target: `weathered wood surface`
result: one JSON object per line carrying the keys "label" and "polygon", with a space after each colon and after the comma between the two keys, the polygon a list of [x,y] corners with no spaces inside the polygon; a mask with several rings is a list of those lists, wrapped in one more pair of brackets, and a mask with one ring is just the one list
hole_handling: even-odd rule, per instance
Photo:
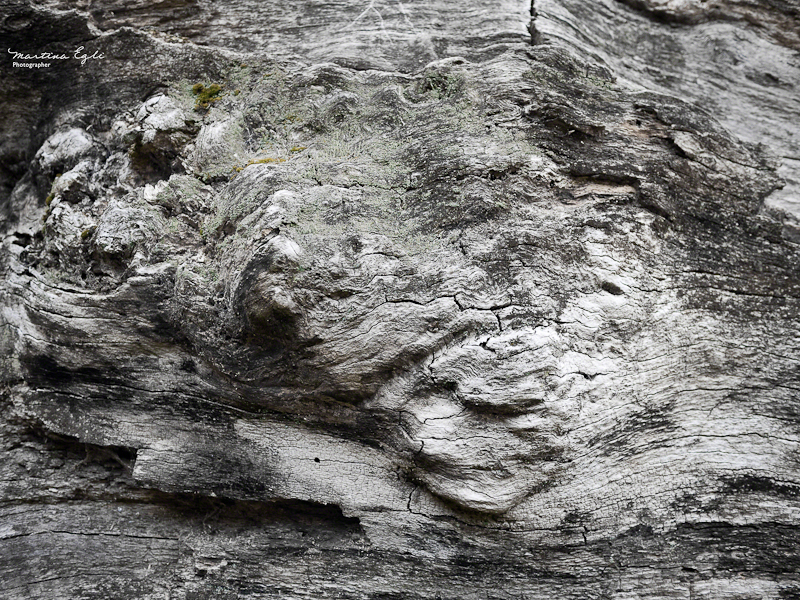
{"label": "weathered wood surface", "polygon": [[[3,39],[19,52],[100,50],[105,59],[28,71],[3,64],[0,170],[3,239],[0,336],[3,403],[0,511],[0,596],[19,598],[800,598],[800,327],[798,23],[796,3],[582,2],[542,0],[532,9],[525,2],[377,2],[47,3],[1,2]],[[194,83],[223,86],[206,110],[199,106]]]}

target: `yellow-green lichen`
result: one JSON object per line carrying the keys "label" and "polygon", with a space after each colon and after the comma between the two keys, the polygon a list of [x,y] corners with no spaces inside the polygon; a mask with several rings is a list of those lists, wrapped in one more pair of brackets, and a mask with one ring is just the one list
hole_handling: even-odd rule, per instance
{"label": "yellow-green lichen", "polygon": [[245,165],[237,165],[232,168],[237,174],[243,170],[249,166],[256,164],[279,163],[286,162],[286,159],[280,158],[275,158],[269,157],[267,158],[252,160],[248,161]]}

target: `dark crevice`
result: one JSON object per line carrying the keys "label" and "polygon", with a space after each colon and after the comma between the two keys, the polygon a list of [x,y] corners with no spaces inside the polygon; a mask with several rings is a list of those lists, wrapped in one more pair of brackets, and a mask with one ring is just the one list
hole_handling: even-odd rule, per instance
{"label": "dark crevice", "polygon": [[41,422],[32,420],[27,422],[23,434],[23,438],[32,439],[50,449],[66,456],[81,457],[79,466],[94,464],[102,466],[109,470],[118,472],[122,469],[125,473],[130,474],[136,458],[137,449],[132,447],[113,445],[100,445],[80,441],[77,437],[57,433],[49,429]]}

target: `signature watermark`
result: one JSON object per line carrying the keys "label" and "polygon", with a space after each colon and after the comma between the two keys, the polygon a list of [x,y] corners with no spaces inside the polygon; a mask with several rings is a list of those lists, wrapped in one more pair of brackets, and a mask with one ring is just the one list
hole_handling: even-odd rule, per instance
{"label": "signature watermark", "polygon": [[12,67],[17,68],[47,68],[52,65],[54,61],[79,60],[81,65],[85,65],[89,61],[104,59],[105,54],[96,50],[91,54],[86,51],[84,46],[80,46],[71,54],[45,52],[41,52],[37,54],[27,54],[15,51],[9,48],[8,52],[12,57]]}

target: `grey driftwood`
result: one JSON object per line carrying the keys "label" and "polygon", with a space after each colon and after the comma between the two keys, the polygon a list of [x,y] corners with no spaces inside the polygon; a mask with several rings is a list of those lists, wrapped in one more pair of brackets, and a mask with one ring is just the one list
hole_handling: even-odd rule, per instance
{"label": "grey driftwood", "polygon": [[[7,598],[133,599],[334,598],[372,599],[800,598],[800,250],[800,6],[796,0],[597,0],[477,1],[365,0],[319,1],[26,2],[0,1],[2,45],[21,53],[67,53],[48,68],[19,68],[3,56],[0,122],[2,460],[0,464],[0,596]],[[104,55],[82,63],[71,56],[80,47]]]}

